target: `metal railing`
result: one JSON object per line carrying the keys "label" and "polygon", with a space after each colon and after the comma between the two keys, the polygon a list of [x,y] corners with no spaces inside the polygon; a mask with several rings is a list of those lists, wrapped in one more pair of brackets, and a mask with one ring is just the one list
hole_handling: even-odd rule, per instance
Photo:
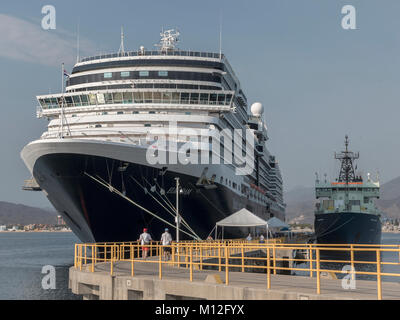
{"label": "metal railing", "polygon": [[[263,270],[267,275],[267,289],[271,289],[271,274],[275,274],[279,271],[302,271],[308,273],[310,278],[316,277],[316,288],[317,294],[321,294],[321,273],[343,273],[342,269],[332,269],[324,268],[324,264],[344,264],[351,265],[353,271],[352,280],[357,275],[371,275],[376,277],[378,301],[382,299],[382,277],[386,276],[395,277],[400,277],[400,273],[383,272],[382,267],[386,265],[400,266],[400,245],[368,245],[354,244],[350,245],[338,244],[294,244],[282,243],[282,239],[270,239],[267,244],[256,241],[236,240],[204,241],[182,241],[165,247],[156,241],[144,246],[136,242],[75,244],[75,250],[74,267],[82,270],[83,266],[91,272],[95,272],[95,266],[99,263],[110,263],[109,271],[112,276],[115,271],[115,262],[130,262],[131,276],[135,276],[135,263],[143,263],[158,264],[158,271],[159,279],[163,279],[163,266],[166,265],[189,269],[189,278],[192,282],[194,269],[201,270],[212,269],[225,272],[225,284],[229,286],[229,277],[230,271],[244,272],[248,271]],[[355,266],[360,264],[376,266],[376,271],[367,271],[355,270]],[[329,253],[334,254],[340,253],[348,257],[336,260],[323,258]],[[383,261],[383,253],[396,253],[396,261]],[[167,261],[163,259],[163,251],[166,247],[171,249],[171,259]],[[279,254],[282,250],[301,253],[290,257]],[[356,260],[356,255],[374,255],[373,259]],[[142,259],[142,253],[146,246],[148,254],[148,259]],[[257,252],[259,256],[251,256],[247,254]],[[290,267],[289,262],[296,263]],[[304,268],[298,265],[305,264]]]}

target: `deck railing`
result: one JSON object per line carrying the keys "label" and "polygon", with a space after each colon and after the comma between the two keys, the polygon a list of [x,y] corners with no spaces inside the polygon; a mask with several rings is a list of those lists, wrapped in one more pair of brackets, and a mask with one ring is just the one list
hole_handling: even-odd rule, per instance
{"label": "deck railing", "polygon": [[[271,239],[266,243],[259,243],[259,241],[233,240],[209,241],[182,241],[165,247],[156,241],[144,246],[137,242],[109,243],[97,243],[75,244],[75,252],[74,267],[81,270],[84,266],[90,272],[95,272],[96,263],[110,263],[109,272],[113,276],[116,262],[130,262],[131,276],[135,276],[135,263],[141,263],[158,264],[158,278],[163,279],[163,266],[167,265],[189,269],[189,278],[192,282],[194,269],[200,270],[213,269],[220,271],[225,271],[225,284],[229,286],[229,273],[233,271],[240,272],[262,270],[266,273],[266,288],[271,290],[271,275],[279,272],[303,271],[311,278],[316,277],[316,293],[321,294],[321,273],[343,273],[342,269],[335,268],[339,264],[345,264],[351,266],[353,280],[356,275],[368,275],[376,277],[377,291],[377,299],[382,300],[382,277],[386,276],[395,277],[400,277],[400,273],[383,272],[382,268],[387,265],[400,266],[400,245],[368,245],[354,244],[350,245],[338,244],[293,244],[281,243],[283,239]],[[376,266],[376,271],[366,271],[356,270],[355,266],[360,264]],[[167,262],[163,258],[164,248],[171,248],[171,258]],[[383,261],[383,253],[390,253],[397,258],[391,261]],[[335,260],[325,257],[330,254],[340,254],[343,258]],[[144,247],[148,248],[148,258],[143,260],[142,255]],[[290,256],[284,256],[280,254],[284,250],[297,254]],[[363,260],[357,260],[356,256],[362,256]],[[365,260],[366,256],[374,258]],[[255,251],[260,254],[254,256]],[[327,268],[328,264],[334,267]],[[295,263],[290,267],[290,262]],[[302,268],[300,264],[305,264]]]}

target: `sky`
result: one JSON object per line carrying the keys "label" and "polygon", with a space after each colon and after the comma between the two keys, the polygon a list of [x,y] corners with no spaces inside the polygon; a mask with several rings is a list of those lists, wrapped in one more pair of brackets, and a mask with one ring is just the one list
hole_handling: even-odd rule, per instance
{"label": "sky", "polygon": [[[31,177],[20,157],[20,152],[27,143],[38,138],[45,129],[48,121],[36,118],[36,95],[59,92],[61,88],[61,63],[65,62],[67,71],[71,71],[77,55],[77,30],[79,24],[80,36],[80,56],[87,56],[118,51],[120,43],[120,27],[124,25],[126,50],[136,50],[142,45],[150,50],[159,40],[159,33],[162,28],[178,28],[181,34],[179,47],[183,49],[218,52],[220,24],[222,20],[222,49],[239,79],[250,104],[257,101],[263,103],[269,134],[268,148],[278,159],[287,191],[299,186],[313,186],[316,172],[334,179],[338,175],[339,165],[333,158],[334,151],[342,151],[346,133],[350,138],[350,148],[361,153],[358,168],[374,177],[379,170],[381,183],[400,176],[399,120],[400,78],[400,0],[328,0],[274,0],[246,1],[226,0],[112,1],[2,0],[0,4],[0,89],[2,114],[0,121],[1,166],[0,171],[0,200],[40,207],[51,207],[44,194],[22,191],[23,180]],[[42,8],[47,4],[56,8],[56,30],[42,29]],[[356,10],[356,30],[342,29],[343,5],[353,5]]]}

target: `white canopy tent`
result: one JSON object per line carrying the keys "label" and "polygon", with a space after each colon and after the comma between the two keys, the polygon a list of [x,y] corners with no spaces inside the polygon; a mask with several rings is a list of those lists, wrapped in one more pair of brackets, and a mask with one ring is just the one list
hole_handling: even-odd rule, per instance
{"label": "white canopy tent", "polygon": [[[254,214],[246,209],[244,208],[216,223],[215,232],[215,238],[217,238],[217,229],[219,225],[224,232],[224,227],[250,227],[265,226],[267,233],[267,238],[268,240],[269,227],[269,223]],[[222,239],[223,237],[223,232],[222,233]]]}

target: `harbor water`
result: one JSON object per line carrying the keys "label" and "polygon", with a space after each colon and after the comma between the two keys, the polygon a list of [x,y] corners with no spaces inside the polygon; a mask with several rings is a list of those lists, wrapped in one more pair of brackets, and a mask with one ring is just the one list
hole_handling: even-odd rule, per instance
{"label": "harbor water", "polygon": [[[41,233],[37,232],[13,232],[9,233],[0,233],[0,300],[73,300],[81,298],[72,294],[68,288],[69,267],[73,265],[74,257],[74,244],[79,241],[72,232],[45,232]],[[42,289],[42,280],[49,272],[42,274],[42,268],[47,265],[54,266],[56,278],[55,277],[56,289]]]}
{"label": "harbor water", "polygon": [[[75,300],[81,298],[72,294],[68,288],[68,270],[73,265],[74,253],[74,245],[78,240],[73,233],[68,232],[64,233],[0,233],[0,300]],[[42,279],[47,275],[42,273],[42,268],[47,265],[54,266],[56,271],[56,289],[43,289],[42,284]],[[400,234],[383,233],[382,238],[382,244],[400,244]],[[398,261],[398,255],[393,253],[383,253],[384,261]],[[400,266],[383,266],[383,271],[387,272],[400,273]],[[383,277],[384,281],[400,281],[400,277]],[[370,268],[372,266],[358,266],[357,270]],[[358,275],[356,279],[361,279]]]}

